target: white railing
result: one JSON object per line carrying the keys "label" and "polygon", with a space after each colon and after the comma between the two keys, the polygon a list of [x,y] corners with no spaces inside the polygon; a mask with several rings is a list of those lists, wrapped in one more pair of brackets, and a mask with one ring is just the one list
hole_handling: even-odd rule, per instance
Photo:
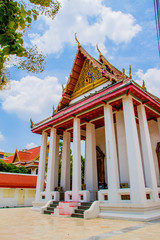
{"label": "white railing", "polygon": [[[90,192],[87,190],[82,190],[78,192],[78,200],[76,201],[83,202],[90,202]],[[72,198],[73,198],[73,194],[72,191],[66,191],[65,194],[65,201],[73,201]]]}
{"label": "white railing", "polygon": [[[121,201],[125,202],[124,201],[130,202],[131,190],[130,188],[120,188],[120,190],[119,188],[117,192],[121,197]],[[101,189],[103,190],[99,190],[98,193],[98,199],[100,202],[104,202],[106,201],[107,203],[108,199],[108,191],[109,193],[108,189]],[[151,196],[150,198],[150,194],[152,194],[152,189],[150,188],[145,188],[146,195],[149,195],[147,199],[148,200],[150,200]],[[160,189],[159,187],[158,192],[160,195]],[[128,200],[127,198],[128,195]]]}

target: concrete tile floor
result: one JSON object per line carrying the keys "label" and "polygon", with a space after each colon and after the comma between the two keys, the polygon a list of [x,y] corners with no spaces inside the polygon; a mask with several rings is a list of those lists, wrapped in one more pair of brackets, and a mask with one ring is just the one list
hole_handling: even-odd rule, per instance
{"label": "concrete tile floor", "polygon": [[142,239],[149,240],[147,239],[160,240],[160,222],[146,223],[134,221],[117,220],[101,219],[96,219],[86,220],[82,219],[70,218],[55,217],[47,215],[43,215],[38,212],[33,211],[29,208],[10,208],[6,209],[0,209],[0,240],[45,240],[81,240],[79,239],[98,240],[106,239],[115,240],[138,240]]}

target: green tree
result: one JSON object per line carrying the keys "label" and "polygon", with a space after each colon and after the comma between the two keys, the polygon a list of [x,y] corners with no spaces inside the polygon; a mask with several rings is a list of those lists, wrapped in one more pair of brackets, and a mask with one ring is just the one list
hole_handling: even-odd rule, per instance
{"label": "green tree", "polygon": [[13,164],[6,163],[2,160],[0,160],[0,172],[7,172],[18,173],[22,173],[26,174],[30,172],[27,171],[29,170],[24,167],[18,167]]}
{"label": "green tree", "polygon": [[[60,186],[61,170],[62,160],[62,156],[63,142],[60,142],[59,149],[59,166],[58,181],[58,186]],[[84,183],[85,167],[85,159],[81,154],[81,175],[82,183]],[[70,150],[70,189],[72,189],[72,167],[73,157],[72,150]]]}
{"label": "green tree", "polygon": [[53,19],[60,8],[60,3],[56,0],[29,0],[30,4],[31,5],[27,5],[20,0],[14,1],[16,0],[0,0],[0,85],[1,89],[6,84],[7,80],[4,64],[9,59],[11,55],[14,55],[20,59],[19,66],[20,68],[37,73],[38,72],[42,72],[44,69],[44,60],[45,58],[43,54],[38,52],[38,51],[35,45],[33,48],[28,49],[24,47],[23,38],[26,29],[30,27],[33,20],[35,21],[38,15],[43,13]]}

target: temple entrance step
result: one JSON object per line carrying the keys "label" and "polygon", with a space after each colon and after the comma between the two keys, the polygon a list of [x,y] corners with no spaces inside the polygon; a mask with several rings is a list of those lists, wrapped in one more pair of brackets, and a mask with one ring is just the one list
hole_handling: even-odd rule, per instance
{"label": "temple entrance step", "polygon": [[84,211],[88,210],[92,204],[92,202],[82,202],[80,206],[78,206],[78,210],[77,208],[72,215],[71,216],[71,217],[80,218],[84,218]]}
{"label": "temple entrance step", "polygon": [[44,214],[49,214],[49,215],[53,213],[54,213],[54,209],[58,206],[59,202],[58,201],[54,201],[46,208],[48,209],[44,210]]}

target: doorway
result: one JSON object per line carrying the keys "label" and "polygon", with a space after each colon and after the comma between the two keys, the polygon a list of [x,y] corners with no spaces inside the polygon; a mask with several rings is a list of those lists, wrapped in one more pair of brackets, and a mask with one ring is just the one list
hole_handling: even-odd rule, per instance
{"label": "doorway", "polygon": [[25,190],[23,189],[19,189],[18,194],[18,205],[24,205],[25,195]]}
{"label": "doorway", "polygon": [[105,155],[102,151],[99,146],[96,146],[97,163],[97,169],[98,185],[98,189],[105,189],[106,187],[105,179],[104,164],[104,159]]}

